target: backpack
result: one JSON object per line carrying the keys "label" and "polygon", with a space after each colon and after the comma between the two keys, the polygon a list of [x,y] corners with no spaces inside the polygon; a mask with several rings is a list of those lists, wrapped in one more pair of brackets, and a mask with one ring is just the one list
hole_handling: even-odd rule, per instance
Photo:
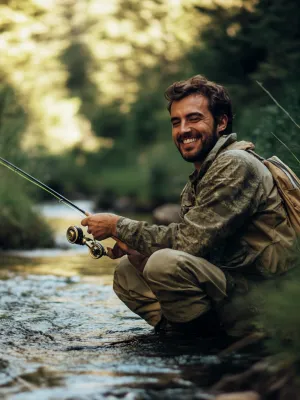
{"label": "backpack", "polygon": [[272,175],[275,183],[277,187],[279,193],[283,201],[287,214],[289,220],[296,233],[300,234],[300,180],[294,172],[284,163],[276,156],[273,156],[267,159],[265,159],[257,154],[251,150],[246,150],[262,161],[264,165],[268,168]]}

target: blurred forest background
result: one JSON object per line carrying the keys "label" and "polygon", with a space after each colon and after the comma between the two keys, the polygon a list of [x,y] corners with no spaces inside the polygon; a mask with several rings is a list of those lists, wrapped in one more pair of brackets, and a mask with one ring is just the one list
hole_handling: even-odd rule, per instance
{"label": "blurred forest background", "polygon": [[[182,160],[171,140],[171,128],[163,92],[170,83],[199,73],[226,86],[233,100],[235,117],[234,128],[240,139],[249,139],[256,143],[256,149],[263,156],[277,155],[299,173],[299,164],[272,134],[274,133],[299,156],[300,150],[297,128],[255,81],[260,81],[297,121],[300,105],[300,82],[298,78],[300,63],[300,16],[298,3],[294,0],[113,0],[9,0],[0,3],[0,155],[24,169],[70,199],[94,199],[98,208],[119,211],[123,203],[132,205],[132,211],[149,210],[155,206],[167,202],[178,202],[180,191],[192,166]],[[0,217],[1,221],[0,248],[30,247],[47,245],[48,227],[32,209],[33,204],[50,198],[47,194],[0,166]]]}

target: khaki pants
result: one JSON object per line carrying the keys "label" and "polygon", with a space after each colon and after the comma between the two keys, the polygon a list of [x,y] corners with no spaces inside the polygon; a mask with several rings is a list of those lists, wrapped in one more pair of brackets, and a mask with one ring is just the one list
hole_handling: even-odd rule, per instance
{"label": "khaki pants", "polygon": [[202,258],[193,256],[183,252],[169,249],[162,249],[152,254],[148,260],[142,274],[129,261],[127,257],[123,257],[115,271],[113,288],[116,294],[128,307],[132,311],[140,316],[153,326],[159,322],[162,314],[170,321],[181,323],[188,322],[198,317],[209,310],[213,304],[219,304],[226,296],[226,279],[224,273],[217,267]]}

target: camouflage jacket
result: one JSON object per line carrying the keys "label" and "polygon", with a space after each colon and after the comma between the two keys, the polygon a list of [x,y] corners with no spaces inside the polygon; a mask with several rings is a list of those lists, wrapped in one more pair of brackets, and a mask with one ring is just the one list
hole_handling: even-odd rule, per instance
{"label": "camouflage jacket", "polygon": [[189,180],[181,194],[181,212],[182,222],[163,226],[153,225],[121,217],[117,225],[117,234],[119,238],[131,247],[148,256],[157,250],[164,248],[170,248],[186,252],[192,255],[205,258],[212,263],[231,272],[245,272],[256,275],[273,276],[281,273],[288,269],[290,261],[290,249],[295,239],[295,234],[286,217],[286,213],[271,174],[262,162],[246,151],[241,149],[246,142],[236,142],[236,134],[221,136],[217,143],[208,155],[199,170],[190,175]]}

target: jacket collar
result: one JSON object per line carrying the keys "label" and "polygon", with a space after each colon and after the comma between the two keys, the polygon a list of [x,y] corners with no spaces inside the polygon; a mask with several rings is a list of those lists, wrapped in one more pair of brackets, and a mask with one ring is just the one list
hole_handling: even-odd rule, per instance
{"label": "jacket collar", "polygon": [[232,133],[228,135],[223,135],[219,138],[217,142],[213,148],[209,153],[203,162],[203,163],[199,171],[195,170],[189,177],[190,182],[193,184],[204,176],[206,172],[217,157],[221,151],[225,149],[229,146],[237,141],[237,135],[236,133]]}

